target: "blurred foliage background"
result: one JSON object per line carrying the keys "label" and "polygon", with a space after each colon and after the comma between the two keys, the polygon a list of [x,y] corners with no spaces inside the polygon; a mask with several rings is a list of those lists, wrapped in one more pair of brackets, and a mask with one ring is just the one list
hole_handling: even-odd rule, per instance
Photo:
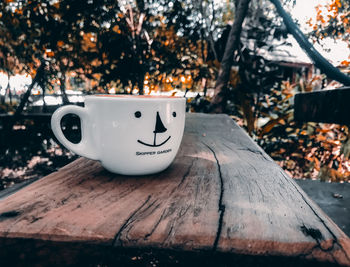
{"label": "blurred foliage background", "polygon": [[[318,178],[325,181],[350,181],[350,165],[348,159],[350,148],[348,127],[344,125],[313,123],[296,123],[293,118],[293,98],[296,93],[317,90],[327,87],[334,88],[340,86],[317,71],[310,62],[304,62],[283,51],[289,44],[287,30],[271,3],[266,0],[227,0],[223,1],[205,0],[139,0],[133,1],[97,0],[5,0],[0,2],[0,73],[8,82],[0,85],[0,111],[2,115],[0,153],[0,174],[5,188],[16,179],[26,179],[39,174],[45,175],[72,160],[76,157],[57,144],[44,123],[28,119],[18,120],[20,114],[31,112],[34,101],[42,96],[44,109],[39,112],[47,112],[45,96],[52,95],[60,98],[59,105],[74,102],[70,96],[71,92],[86,94],[102,93],[113,94],[169,94],[187,96],[189,112],[214,112],[212,99],[215,94],[220,94],[220,110],[232,116],[293,178]],[[350,6],[347,0],[333,0],[316,8],[318,15],[307,22],[310,27],[309,39],[318,42],[325,38],[348,40],[350,32]],[[240,33],[236,36],[237,46],[230,58],[227,84],[217,92],[216,83],[219,73],[222,69],[225,50],[232,37],[232,25],[243,16]],[[30,81],[18,89],[11,85],[10,78],[17,75],[26,75]],[[344,59],[338,67],[345,72],[349,71],[349,50],[344,52]],[[288,11],[295,2],[286,0],[282,3]],[[14,116],[15,120],[9,122],[4,120],[5,116]],[[23,135],[27,137],[27,142],[23,142]]]}

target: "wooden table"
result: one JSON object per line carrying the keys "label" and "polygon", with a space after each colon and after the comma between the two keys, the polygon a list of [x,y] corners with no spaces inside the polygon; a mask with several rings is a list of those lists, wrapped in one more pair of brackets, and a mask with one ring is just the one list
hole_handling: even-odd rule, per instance
{"label": "wooden table", "polygon": [[255,266],[259,264],[270,266],[338,265],[350,266],[350,240],[302,190],[293,180],[226,115],[188,114],[183,142],[174,163],[165,171],[156,175],[144,177],[129,177],[112,174],[103,169],[98,162],[81,158],[59,170],[25,187],[0,201],[0,265],[28,264],[51,265],[79,264],[92,265],[122,262],[121,266],[129,264],[168,266],[176,263],[215,266],[220,265]]}

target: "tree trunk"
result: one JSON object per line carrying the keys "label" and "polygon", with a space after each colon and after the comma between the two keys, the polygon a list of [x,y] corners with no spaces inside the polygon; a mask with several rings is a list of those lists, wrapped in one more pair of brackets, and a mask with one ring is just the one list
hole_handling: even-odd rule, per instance
{"label": "tree trunk", "polygon": [[207,95],[207,81],[208,79],[207,78],[203,78],[204,80],[203,92],[203,96],[206,97]]}
{"label": "tree trunk", "polygon": [[42,60],[40,65],[35,76],[30,85],[25,93],[22,97],[19,105],[16,109],[16,110],[11,120],[6,124],[5,125],[4,130],[10,134],[9,132],[13,130],[13,126],[18,119],[24,108],[31,94],[31,90],[32,90],[35,84],[40,83],[43,78],[44,72],[44,71],[46,64],[44,60]]}
{"label": "tree trunk", "polygon": [[32,81],[31,85],[28,88],[26,92],[21,99],[21,101],[15,112],[14,116],[14,120],[21,114],[26,104],[27,103],[31,93],[31,91],[35,84],[40,82],[42,80],[44,73],[44,69],[46,65],[45,61],[43,60],[42,60],[40,65],[34,78]]}
{"label": "tree trunk", "polygon": [[9,98],[10,107],[11,105],[12,107],[12,95],[10,85],[10,83],[8,83],[5,93],[5,98],[7,94]]}
{"label": "tree trunk", "polygon": [[62,73],[62,75],[60,79],[60,87],[62,102],[65,105],[70,103],[70,102],[67,96],[66,91],[66,75]]}
{"label": "tree trunk", "polygon": [[215,48],[215,44],[214,39],[212,33],[209,33],[209,38],[208,43],[209,43],[214,56],[215,61],[216,60],[219,60],[216,49]]}
{"label": "tree trunk", "polygon": [[139,90],[139,95],[144,95],[144,79],[145,75],[143,72],[139,74],[138,84]]}
{"label": "tree trunk", "polygon": [[211,110],[217,113],[222,113],[225,105],[222,101],[222,93],[225,89],[229,80],[231,67],[232,65],[234,53],[237,49],[239,44],[241,31],[242,31],[242,25],[247,13],[250,1],[251,0],[240,0],[237,6],[235,19],[230,31],[227,41],[218,76],[216,82],[214,92],[214,96],[211,105]]}
{"label": "tree trunk", "polygon": [[[1,95],[0,93],[0,104],[3,105],[5,104],[5,95]],[[5,92],[6,92],[6,91],[5,90]]]}
{"label": "tree trunk", "polygon": [[8,82],[5,92],[5,98],[8,93],[10,104],[11,107],[12,105],[12,94],[10,84],[10,74],[8,73],[7,72]]}
{"label": "tree trunk", "polygon": [[45,99],[46,93],[46,89],[45,85],[41,84],[37,84],[42,88],[42,95],[43,105],[41,109],[41,112],[46,113],[47,111],[47,104]]}

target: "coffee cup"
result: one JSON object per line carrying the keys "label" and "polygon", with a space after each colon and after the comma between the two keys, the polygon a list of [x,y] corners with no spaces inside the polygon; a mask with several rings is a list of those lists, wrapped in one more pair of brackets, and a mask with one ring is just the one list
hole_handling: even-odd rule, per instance
{"label": "coffee cup", "polygon": [[[184,130],[185,120],[185,98],[181,97],[153,96],[94,95],[85,97],[85,107],[70,105],[61,107],[54,112],[51,119],[51,125],[53,132],[61,144],[78,155],[94,160],[100,161],[103,167],[111,172],[126,175],[147,175],[163,171],[172,163],[180,146]],[[81,119],[81,141],[76,144],[69,141],[64,135],[61,128],[61,119],[67,114],[75,114]]]}

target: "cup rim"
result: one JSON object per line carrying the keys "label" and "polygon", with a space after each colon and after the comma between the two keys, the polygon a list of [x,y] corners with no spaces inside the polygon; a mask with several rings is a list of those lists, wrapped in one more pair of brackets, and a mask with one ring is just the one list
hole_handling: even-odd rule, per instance
{"label": "cup rim", "polygon": [[129,100],[136,101],[141,100],[145,101],[146,100],[150,101],[169,100],[178,100],[185,99],[185,97],[176,96],[152,95],[121,95],[123,94],[118,95],[100,94],[95,94],[93,95],[86,95],[85,97],[86,99],[101,100]]}

